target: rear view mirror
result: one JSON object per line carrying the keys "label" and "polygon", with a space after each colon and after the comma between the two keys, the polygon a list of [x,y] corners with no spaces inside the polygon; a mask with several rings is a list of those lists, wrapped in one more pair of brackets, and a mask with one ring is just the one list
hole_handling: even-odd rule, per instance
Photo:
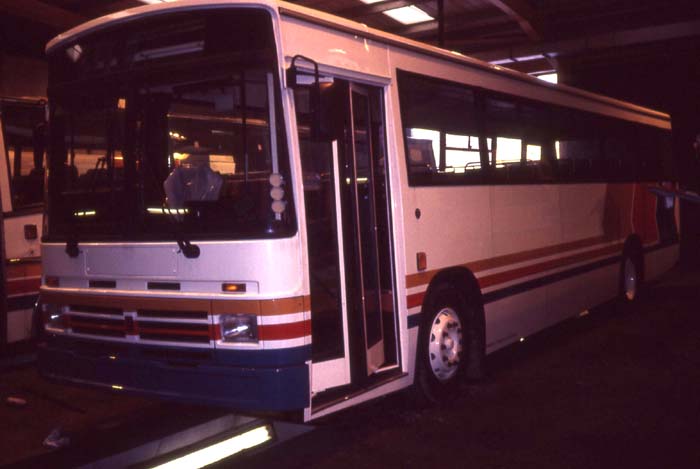
{"label": "rear view mirror", "polygon": [[[309,91],[309,98],[310,110],[313,117],[310,131],[311,135],[311,139],[317,141],[322,140],[321,121],[321,99],[320,80],[318,64],[314,60],[300,55],[296,55],[292,59],[290,67],[286,71],[287,87],[294,89],[307,88]],[[299,68],[296,61],[303,61],[313,65],[313,72]]]}

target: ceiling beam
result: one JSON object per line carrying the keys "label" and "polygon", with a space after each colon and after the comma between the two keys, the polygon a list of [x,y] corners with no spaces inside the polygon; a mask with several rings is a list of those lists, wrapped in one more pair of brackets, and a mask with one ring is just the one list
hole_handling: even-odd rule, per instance
{"label": "ceiling beam", "polygon": [[37,0],[0,0],[0,11],[12,16],[19,17],[44,24],[60,31],[66,30],[87,20],[87,18],[67,10],[50,5]]}
{"label": "ceiling beam", "polygon": [[93,7],[86,10],[85,11],[86,16],[92,18],[101,16],[131,8],[145,5],[146,4],[138,0],[120,0],[114,1],[100,2]]}
{"label": "ceiling beam", "polygon": [[530,39],[534,41],[538,41],[542,40],[542,35],[536,10],[525,0],[488,0],[495,6],[505,13],[519,24],[521,28]]}
{"label": "ceiling beam", "polygon": [[490,48],[503,48],[513,44],[521,43],[523,39],[522,31],[518,30],[514,33],[500,36],[487,38],[473,38],[451,39],[446,40],[445,48],[450,49],[458,50],[468,55],[479,55],[472,52],[475,50],[482,50]]}
{"label": "ceiling beam", "polygon": [[[495,9],[489,9],[468,14],[450,17],[445,25],[446,29],[446,34],[467,33],[472,29],[478,27],[502,25],[511,22]],[[404,26],[387,30],[389,32],[399,35],[416,39],[423,38],[436,37],[437,33],[437,21],[430,21],[408,26]]]}
{"label": "ceiling beam", "polygon": [[[632,29],[577,38],[550,42],[526,46],[517,46],[480,52],[471,54],[477,58],[492,62],[506,60],[518,62],[526,61],[525,58],[542,56],[549,57],[555,57],[559,55],[569,55],[587,51],[626,47],[641,44],[666,41],[688,37],[700,37],[700,20],[691,21]],[[507,66],[506,62],[500,62]]]}

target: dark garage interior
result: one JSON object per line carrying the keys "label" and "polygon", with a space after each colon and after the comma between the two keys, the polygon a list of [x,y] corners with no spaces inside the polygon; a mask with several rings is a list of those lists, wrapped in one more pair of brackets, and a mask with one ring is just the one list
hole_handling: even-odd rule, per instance
{"label": "dark garage interior", "polygon": [[[449,406],[417,406],[406,392],[389,396],[314,422],[309,431],[285,429],[296,437],[266,450],[244,454],[240,459],[220,462],[216,467],[417,467],[443,465],[486,468],[700,467],[700,395],[700,204],[681,199],[680,262],[653,285],[632,309],[611,301],[579,319],[568,321],[487,357],[487,377],[480,383],[463,384],[462,395]],[[363,3],[359,0],[302,0],[294,3],[366,24],[374,28],[536,76],[556,74],[559,83],[643,105],[671,114],[674,172],[681,190],[700,193],[700,150],[692,145],[700,135],[700,3],[695,0],[384,0]],[[227,410],[124,395],[104,390],[69,386],[42,380],[34,366],[38,339],[0,346],[0,467],[121,467],[120,463],[107,457],[169,435],[225,418]],[[45,44],[59,33],[96,17],[158,1],[117,0],[0,0],[0,97],[46,97],[48,66],[44,54]],[[383,12],[415,5],[433,19],[405,26]],[[52,431],[55,440],[68,439],[57,448],[45,445]]]}

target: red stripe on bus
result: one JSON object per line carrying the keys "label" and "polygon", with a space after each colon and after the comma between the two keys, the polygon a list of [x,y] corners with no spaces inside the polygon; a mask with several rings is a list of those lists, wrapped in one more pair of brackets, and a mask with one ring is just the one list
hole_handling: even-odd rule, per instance
{"label": "red stripe on bus", "polygon": [[[621,252],[622,248],[621,243],[616,245],[608,246],[595,250],[569,256],[515,269],[478,278],[481,289],[519,279],[547,271],[563,267],[595,258]],[[426,294],[426,291],[407,295],[407,307],[410,308],[418,307],[422,305]]]}
{"label": "red stripe on bus", "polygon": [[25,258],[9,262],[6,266],[6,275],[8,278],[19,277],[26,277],[41,276],[41,263],[39,258]]}
{"label": "red stripe on bus", "polygon": [[407,307],[410,308],[421,306],[425,297],[426,292],[419,292],[421,293],[411,294],[413,295],[408,295],[407,300]]}
{"label": "red stripe on bus", "polygon": [[126,329],[124,324],[108,324],[102,323],[84,322],[77,318],[69,316],[66,316],[64,320],[66,327],[71,328],[76,328],[76,327],[88,329],[106,330],[117,331],[122,332],[126,334]]}
{"label": "red stripe on bus", "polygon": [[481,288],[484,288],[508,282],[550,270],[567,266],[572,264],[607,255],[614,253],[621,252],[622,245],[614,245],[587,252],[577,254],[532,265],[508,271],[477,278]]}
{"label": "red stripe on bus", "polygon": [[299,338],[311,335],[311,322],[308,320],[300,322],[282,324],[268,325],[262,325],[258,326],[258,334],[260,340],[283,340]]}
{"label": "red stripe on bus", "polygon": [[38,293],[40,286],[40,278],[30,278],[26,279],[8,279],[7,284],[6,282],[7,295],[14,295],[24,293]]}

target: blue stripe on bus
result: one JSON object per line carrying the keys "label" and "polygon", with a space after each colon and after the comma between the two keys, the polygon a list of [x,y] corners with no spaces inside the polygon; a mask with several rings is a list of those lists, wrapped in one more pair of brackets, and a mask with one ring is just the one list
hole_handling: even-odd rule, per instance
{"label": "blue stripe on bus", "polygon": [[581,266],[568,270],[545,276],[498,290],[484,294],[483,299],[484,304],[488,304],[502,299],[542,287],[556,282],[587,273],[591,271],[621,262],[621,256],[617,255],[593,263]]}
{"label": "blue stripe on bus", "polygon": [[280,349],[256,350],[234,350],[203,348],[161,346],[94,340],[55,335],[49,338],[53,347],[77,351],[77,353],[92,356],[123,356],[131,359],[156,361],[185,362],[195,365],[206,364],[212,364],[224,366],[278,367],[302,364],[311,359],[311,345]]}
{"label": "blue stripe on bus", "polygon": [[[573,277],[587,273],[591,271],[611,265],[622,261],[622,255],[617,255],[612,257],[600,260],[596,262],[542,277],[488,293],[483,295],[484,304],[492,303],[499,300],[535,289],[550,284]],[[679,244],[676,242],[668,242],[658,244],[644,249],[644,253],[649,253]]]}
{"label": "blue stripe on bus", "polygon": [[410,315],[407,319],[408,329],[411,329],[419,326],[422,320],[422,312],[421,312],[414,314]]}

